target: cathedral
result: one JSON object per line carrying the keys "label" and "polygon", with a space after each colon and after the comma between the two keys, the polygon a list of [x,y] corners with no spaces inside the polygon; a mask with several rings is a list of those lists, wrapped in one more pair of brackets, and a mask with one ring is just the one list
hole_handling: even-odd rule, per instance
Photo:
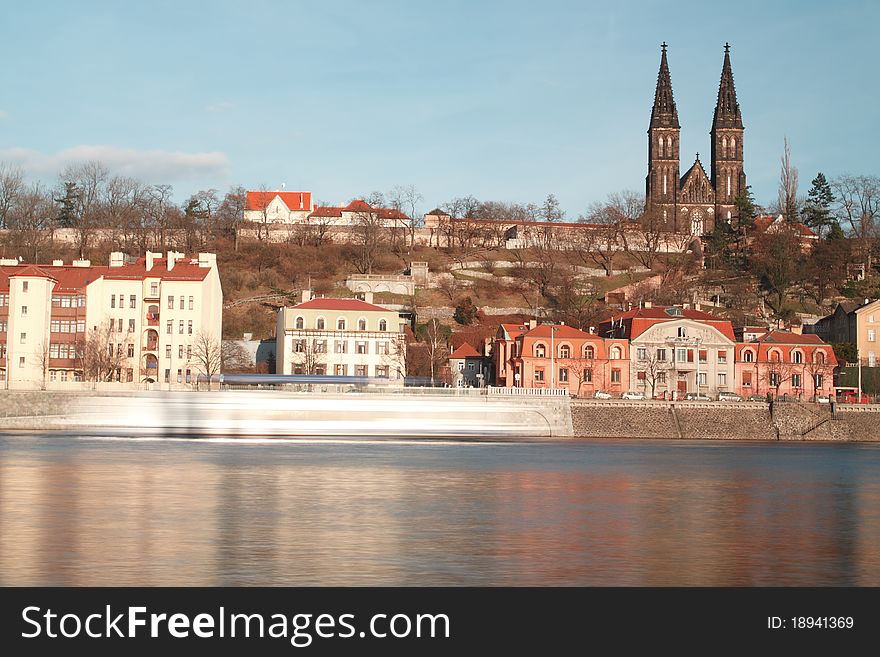
{"label": "cathedral", "polygon": [[716,221],[728,221],[736,214],[734,199],[747,186],[743,165],[743,126],[740,108],[737,102],[729,52],[730,48],[726,43],[717,101],[711,131],[711,160],[709,172],[704,167],[698,152],[694,162],[682,177],[680,173],[680,126],[667,59],[667,46],[664,42],[661,47],[661,59],[648,135],[648,174],[646,180],[646,212],[657,217],[666,230],[698,236],[712,232]]}

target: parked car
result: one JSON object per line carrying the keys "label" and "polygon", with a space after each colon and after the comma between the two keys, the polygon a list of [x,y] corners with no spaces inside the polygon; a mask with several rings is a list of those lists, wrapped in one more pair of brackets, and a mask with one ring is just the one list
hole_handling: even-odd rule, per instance
{"label": "parked car", "polygon": [[718,400],[720,401],[737,402],[742,401],[742,397],[736,393],[730,392],[719,392],[718,396]]}
{"label": "parked car", "polygon": [[843,403],[850,404],[867,404],[871,403],[871,398],[867,395],[862,394],[861,396],[854,392],[846,392],[843,397]]}
{"label": "parked car", "polygon": [[748,401],[757,402],[766,402],[768,398],[764,395],[751,395],[748,397]]}
{"label": "parked car", "polygon": [[829,396],[825,395],[820,395],[815,398],[816,403],[826,404],[830,403],[831,400]]}
{"label": "parked car", "polygon": [[645,396],[643,392],[637,391],[629,391],[622,394],[620,398],[627,400],[644,400]]}
{"label": "parked car", "polygon": [[598,390],[594,393],[594,398],[599,399],[611,399],[612,395],[611,394],[604,391]]}
{"label": "parked car", "polygon": [[684,400],[693,401],[711,401],[710,397],[703,393],[687,393]]}

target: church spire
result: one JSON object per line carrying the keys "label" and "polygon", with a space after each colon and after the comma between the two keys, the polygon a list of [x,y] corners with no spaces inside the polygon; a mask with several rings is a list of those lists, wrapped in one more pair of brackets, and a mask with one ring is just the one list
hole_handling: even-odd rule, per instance
{"label": "church spire", "polygon": [[666,53],[667,45],[665,41],[661,46],[661,62],[656,87],[654,104],[652,110],[650,127],[680,128],[676,105],[675,105]]}
{"label": "church spire", "polygon": [[729,44],[725,42],[725,51],[716,107],[713,122],[713,128],[735,128],[742,129],[743,125],[740,110],[737,99],[729,53],[730,48]]}

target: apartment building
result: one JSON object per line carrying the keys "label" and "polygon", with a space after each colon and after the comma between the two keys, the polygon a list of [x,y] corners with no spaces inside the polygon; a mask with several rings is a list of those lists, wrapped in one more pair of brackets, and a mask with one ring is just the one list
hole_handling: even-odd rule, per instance
{"label": "apartment building", "polygon": [[[6,388],[52,387],[52,384],[90,379],[177,384],[193,383],[204,368],[205,352],[219,347],[222,330],[222,293],[215,254],[203,253],[191,257],[172,251],[166,255],[150,252],[135,260],[117,252],[111,254],[108,266],[93,266],[89,260],[76,260],[69,264],[56,260],[50,265],[23,264],[11,259],[0,260],[0,373]],[[94,367],[96,350],[101,349],[101,367]]]}
{"label": "apartment building", "polygon": [[806,399],[833,393],[833,372],[838,363],[832,348],[816,335],[794,333],[775,329],[749,342],[737,344],[736,372],[737,392],[744,397],[756,395],[776,397],[786,395]]}
{"label": "apartment building", "polygon": [[367,300],[326,298],[311,298],[311,291],[304,291],[302,304],[279,309],[276,336],[276,373],[285,375],[342,376],[375,377],[403,385],[405,374],[405,362],[406,346],[404,332],[405,323],[397,313],[371,303],[372,294],[366,293]]}

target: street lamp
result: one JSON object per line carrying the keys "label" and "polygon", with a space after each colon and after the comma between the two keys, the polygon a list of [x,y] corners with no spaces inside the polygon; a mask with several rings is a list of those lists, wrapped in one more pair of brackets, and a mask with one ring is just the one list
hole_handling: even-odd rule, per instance
{"label": "street lamp", "polygon": [[555,333],[558,328],[557,326],[551,326],[551,389],[555,389],[555,350],[554,337]]}

